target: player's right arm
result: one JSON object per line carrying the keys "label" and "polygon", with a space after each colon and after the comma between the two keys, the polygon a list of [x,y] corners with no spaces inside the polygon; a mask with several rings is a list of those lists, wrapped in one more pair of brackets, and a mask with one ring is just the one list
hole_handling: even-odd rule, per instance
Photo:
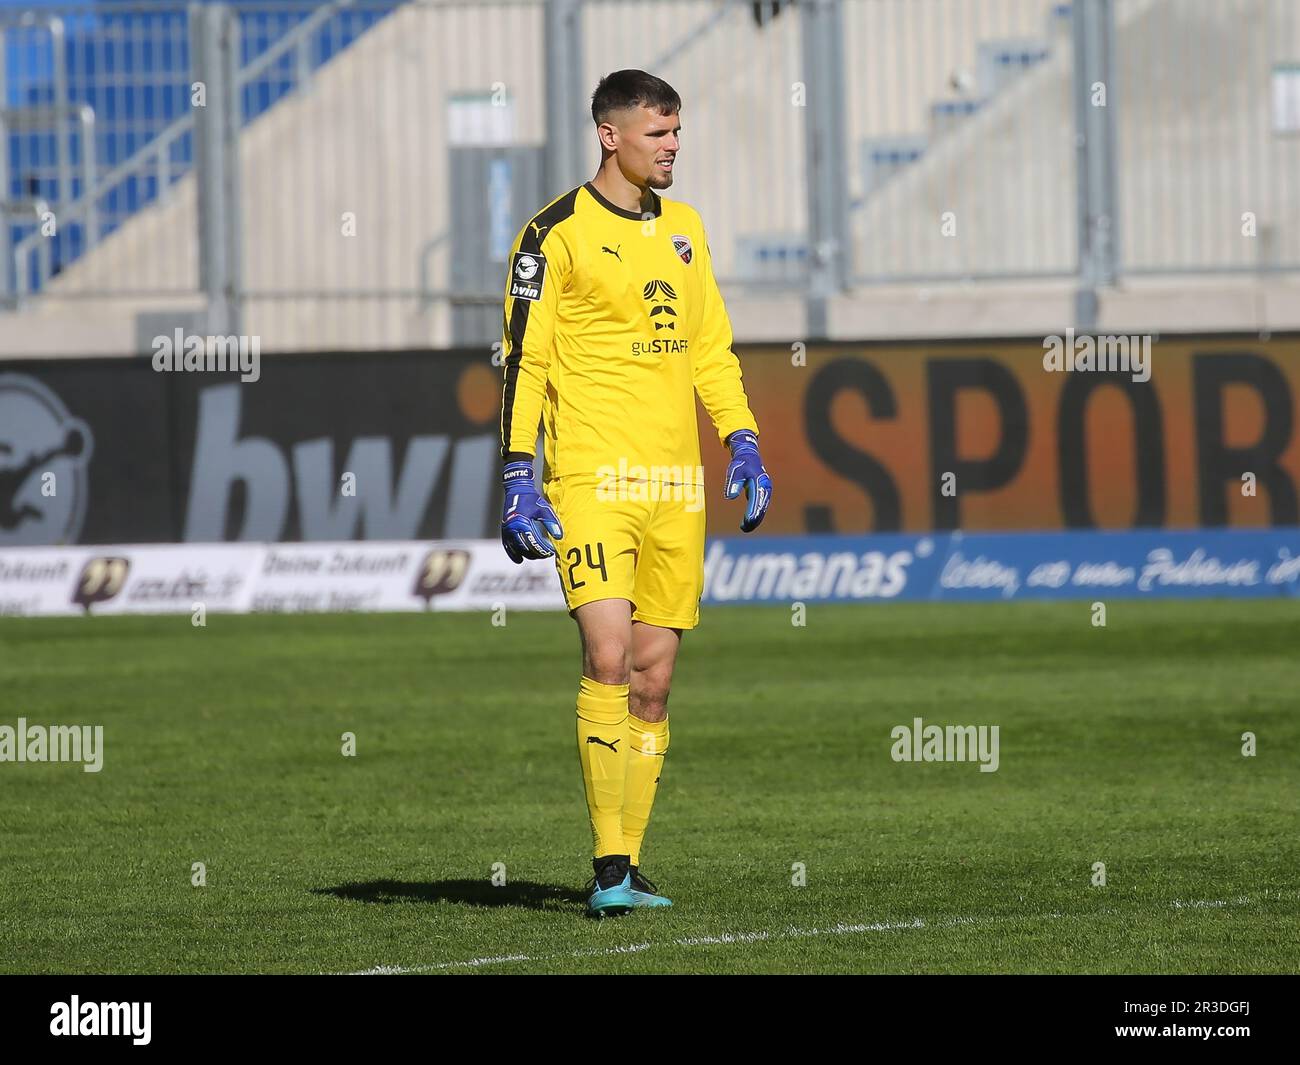
{"label": "player's right arm", "polygon": [[535,220],[524,227],[511,249],[505,299],[503,346],[504,382],[501,425],[501,459],[533,457],[551,361],[560,296],[572,267],[563,239],[544,226],[538,234],[539,223]]}
{"label": "player's right arm", "polygon": [[532,461],[551,362],[560,294],[572,266],[563,241],[549,232],[537,218],[524,227],[512,247],[505,295],[503,351],[505,372],[501,426],[504,498],[501,531],[502,545],[513,562],[520,563],[524,558],[541,559],[554,554],[546,535],[559,539],[563,534],[557,515],[534,484]]}

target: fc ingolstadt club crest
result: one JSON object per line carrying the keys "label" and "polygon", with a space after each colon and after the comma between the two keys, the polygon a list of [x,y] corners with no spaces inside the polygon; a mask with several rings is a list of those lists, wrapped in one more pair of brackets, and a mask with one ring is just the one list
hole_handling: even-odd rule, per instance
{"label": "fc ingolstadt club crest", "polygon": [[688,237],[684,235],[672,235],[671,240],[675,250],[685,264],[690,264],[693,252],[691,243]]}

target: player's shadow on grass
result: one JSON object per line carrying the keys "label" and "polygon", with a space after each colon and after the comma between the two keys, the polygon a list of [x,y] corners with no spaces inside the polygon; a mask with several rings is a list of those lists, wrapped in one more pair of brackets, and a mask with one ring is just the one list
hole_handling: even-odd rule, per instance
{"label": "player's shadow on grass", "polygon": [[445,902],[484,907],[521,907],[541,910],[569,904],[582,905],[586,900],[585,894],[572,888],[521,880],[496,887],[485,879],[469,880],[462,879],[430,882],[410,882],[391,880],[379,880],[349,883],[333,887],[312,889],[312,893],[368,903],[385,904],[408,902],[439,903]]}

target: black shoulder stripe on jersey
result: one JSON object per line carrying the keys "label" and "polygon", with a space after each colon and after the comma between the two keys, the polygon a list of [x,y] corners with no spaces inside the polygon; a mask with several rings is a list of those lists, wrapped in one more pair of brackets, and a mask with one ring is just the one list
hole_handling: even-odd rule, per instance
{"label": "black shoulder stripe on jersey", "polygon": [[[517,380],[532,300],[516,298],[508,323],[510,350],[505,359],[506,375],[503,403],[501,435],[502,439],[501,456],[504,461],[509,445]],[[575,188],[537,214],[526,226],[519,250],[524,253],[541,254],[544,241],[554,227],[574,213],[578,189]]]}

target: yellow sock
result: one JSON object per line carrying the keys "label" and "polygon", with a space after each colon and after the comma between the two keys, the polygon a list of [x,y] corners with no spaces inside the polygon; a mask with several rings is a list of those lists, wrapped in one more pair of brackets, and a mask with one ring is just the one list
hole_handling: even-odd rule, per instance
{"label": "yellow sock", "polygon": [[577,701],[577,741],[593,835],[594,857],[628,853],[623,831],[623,812],[628,754],[628,685],[607,685],[582,676]]}
{"label": "yellow sock", "polygon": [[622,821],[624,837],[633,866],[639,864],[640,852],[669,744],[668,718],[658,722],[649,722],[629,715],[630,752],[627,761],[626,792],[624,800]]}

